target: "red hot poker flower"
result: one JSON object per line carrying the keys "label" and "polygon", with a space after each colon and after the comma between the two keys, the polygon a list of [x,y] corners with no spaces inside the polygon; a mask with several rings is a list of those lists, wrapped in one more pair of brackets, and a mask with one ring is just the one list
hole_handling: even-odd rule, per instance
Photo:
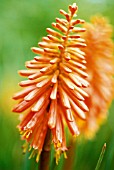
{"label": "red hot poker flower", "polygon": [[113,98],[114,90],[114,82],[113,75],[114,71],[113,54],[113,43],[111,39],[112,32],[112,28],[104,17],[96,16],[92,18],[92,22],[90,23],[85,23],[84,26],[86,28],[86,32],[82,35],[85,40],[87,45],[87,48],[83,49],[86,54],[87,67],[88,79],[90,85],[87,89],[87,93],[89,94],[89,98],[85,99],[86,105],[88,106],[89,110],[88,115],[87,113],[86,121],[81,124],[79,123],[81,127],[80,131],[81,130],[84,133],[86,137],[90,138],[95,135],[95,133],[98,129],[100,124],[106,119],[109,107]]}
{"label": "red hot poker flower", "polygon": [[48,127],[50,128],[52,133],[52,140],[54,144],[57,155],[57,160],[60,153],[67,150],[66,143],[66,139],[64,129],[64,123],[65,121],[72,135],[75,136],[79,135],[79,132],[76,121],[76,116],[83,120],[87,117],[85,113],[89,110],[84,101],[88,95],[85,91],[84,88],[88,86],[88,82],[84,79],[87,77],[85,62],[85,53],[79,49],[86,47],[85,41],[80,37],[80,33],[85,32],[85,28],[81,28],[76,24],[82,24],[85,22],[80,19],[75,19],[76,13],[78,9],[75,3],[69,6],[69,10],[67,14],[64,10],[60,10],[60,13],[66,18],[64,19],[56,18],[56,23],[52,23],[53,29],[47,28],[48,35],[42,38],[42,42],[39,43],[40,48],[36,47],[33,47],[32,50],[36,55],[33,60],[26,62],[27,70],[22,70],[18,72],[22,76],[28,77],[28,80],[21,81],[19,85],[25,89],[21,91],[14,95],[13,99],[19,100],[19,104],[14,107],[13,111],[19,113],[26,112],[23,117],[21,122],[18,126],[22,136],[22,139],[26,140],[34,150],[32,154],[37,153],[38,155],[36,159],[38,161],[40,153],[41,153]]}

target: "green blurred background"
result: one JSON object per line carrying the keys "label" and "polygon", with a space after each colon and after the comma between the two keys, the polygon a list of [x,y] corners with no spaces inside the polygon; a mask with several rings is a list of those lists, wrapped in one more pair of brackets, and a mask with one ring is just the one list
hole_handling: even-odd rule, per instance
{"label": "green blurred background", "polygon": [[[60,17],[59,9],[67,10],[69,4],[75,2],[79,5],[78,17],[89,21],[90,17],[95,14],[102,14],[109,18],[111,24],[114,25],[114,0],[53,0],[0,0],[0,80],[0,89],[1,87],[0,94],[0,170],[31,170],[38,169],[34,159],[27,160],[28,155],[23,155],[22,152],[21,146],[23,142],[19,140],[20,138],[16,125],[19,123],[17,114],[10,111],[15,102],[11,98],[12,94],[18,90],[19,88],[17,84],[22,78],[18,77],[17,70],[26,68],[24,66],[25,61],[32,59],[34,56],[30,49],[33,46],[37,46],[38,41],[40,41],[42,36],[46,36],[46,28],[51,27],[51,23],[55,21],[55,17]],[[107,147],[102,164],[101,165],[100,170],[114,170],[114,108],[114,104],[113,102],[109,112],[108,119],[100,129],[93,140],[89,141],[77,142],[76,148],[74,151],[75,155],[74,160],[72,163],[74,169],[81,170],[94,170],[101,151],[102,146],[106,141]],[[62,156],[59,165],[54,167],[52,162],[51,170],[62,170],[63,164],[63,160]]]}

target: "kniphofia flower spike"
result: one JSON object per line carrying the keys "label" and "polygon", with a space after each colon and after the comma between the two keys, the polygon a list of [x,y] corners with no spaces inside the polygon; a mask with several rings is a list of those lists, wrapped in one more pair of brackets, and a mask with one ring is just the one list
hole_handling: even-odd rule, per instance
{"label": "kniphofia flower spike", "polygon": [[81,126],[80,130],[83,134],[84,132],[85,137],[90,138],[94,136],[96,131],[99,129],[101,123],[103,123],[105,119],[106,120],[108,113],[108,109],[113,99],[114,91],[114,81],[113,77],[114,73],[113,49],[114,45],[112,39],[112,28],[107,19],[101,16],[95,16],[91,18],[91,23],[85,23],[84,26],[86,28],[86,32],[82,35],[85,40],[87,45],[87,48],[83,49],[86,55],[85,57],[87,62],[86,67],[87,65],[88,81],[90,85],[86,90],[89,95],[89,98],[85,99],[86,105],[88,106],[89,110],[86,117],[86,121],[85,122],[84,120],[82,124],[79,123],[78,127]]}
{"label": "kniphofia flower spike", "polygon": [[76,24],[83,24],[84,20],[79,19],[75,19],[78,8],[75,3],[69,6],[68,13],[61,9],[60,12],[66,19],[56,18],[56,23],[52,23],[53,29],[47,28],[48,35],[42,38],[42,42],[38,43],[39,47],[33,47],[32,50],[36,55],[33,60],[26,62],[26,66],[27,70],[20,70],[19,73],[22,76],[28,77],[28,79],[20,82],[19,85],[25,89],[17,93],[12,98],[19,101],[19,105],[18,103],[13,109],[14,112],[20,113],[24,112],[21,122],[18,126],[23,139],[27,141],[30,145],[30,149],[34,148],[33,149],[32,155],[37,154],[36,160],[38,161],[40,153],[41,153],[45,138],[48,128],[52,131],[52,141],[55,147],[57,160],[61,152],[65,152],[67,150],[66,143],[66,138],[64,129],[67,125],[73,136],[77,136],[80,133],[77,126],[77,117],[84,121],[86,117],[86,112],[88,112],[88,108],[84,100],[89,95],[85,92],[85,88],[89,85],[85,78],[87,77],[86,68],[85,53],[80,49],[86,47],[85,41],[79,35],[85,32],[85,28],[81,28]]}

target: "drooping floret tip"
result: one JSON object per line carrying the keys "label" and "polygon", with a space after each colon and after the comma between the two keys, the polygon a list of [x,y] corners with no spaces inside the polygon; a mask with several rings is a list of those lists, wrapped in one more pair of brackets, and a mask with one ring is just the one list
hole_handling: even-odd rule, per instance
{"label": "drooping floret tip", "polygon": [[77,3],[73,3],[73,5],[69,5],[69,11],[70,11],[72,16],[77,12],[78,8],[79,7],[75,4]]}

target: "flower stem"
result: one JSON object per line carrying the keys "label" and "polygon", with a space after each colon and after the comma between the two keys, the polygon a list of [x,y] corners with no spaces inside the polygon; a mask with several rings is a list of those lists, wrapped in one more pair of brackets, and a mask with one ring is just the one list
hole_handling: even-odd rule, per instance
{"label": "flower stem", "polygon": [[40,165],[39,169],[42,170],[49,170],[49,168],[50,162],[49,164],[50,158],[50,137],[51,133],[50,135],[50,129],[48,129],[45,140],[43,148],[41,155],[40,161]]}

